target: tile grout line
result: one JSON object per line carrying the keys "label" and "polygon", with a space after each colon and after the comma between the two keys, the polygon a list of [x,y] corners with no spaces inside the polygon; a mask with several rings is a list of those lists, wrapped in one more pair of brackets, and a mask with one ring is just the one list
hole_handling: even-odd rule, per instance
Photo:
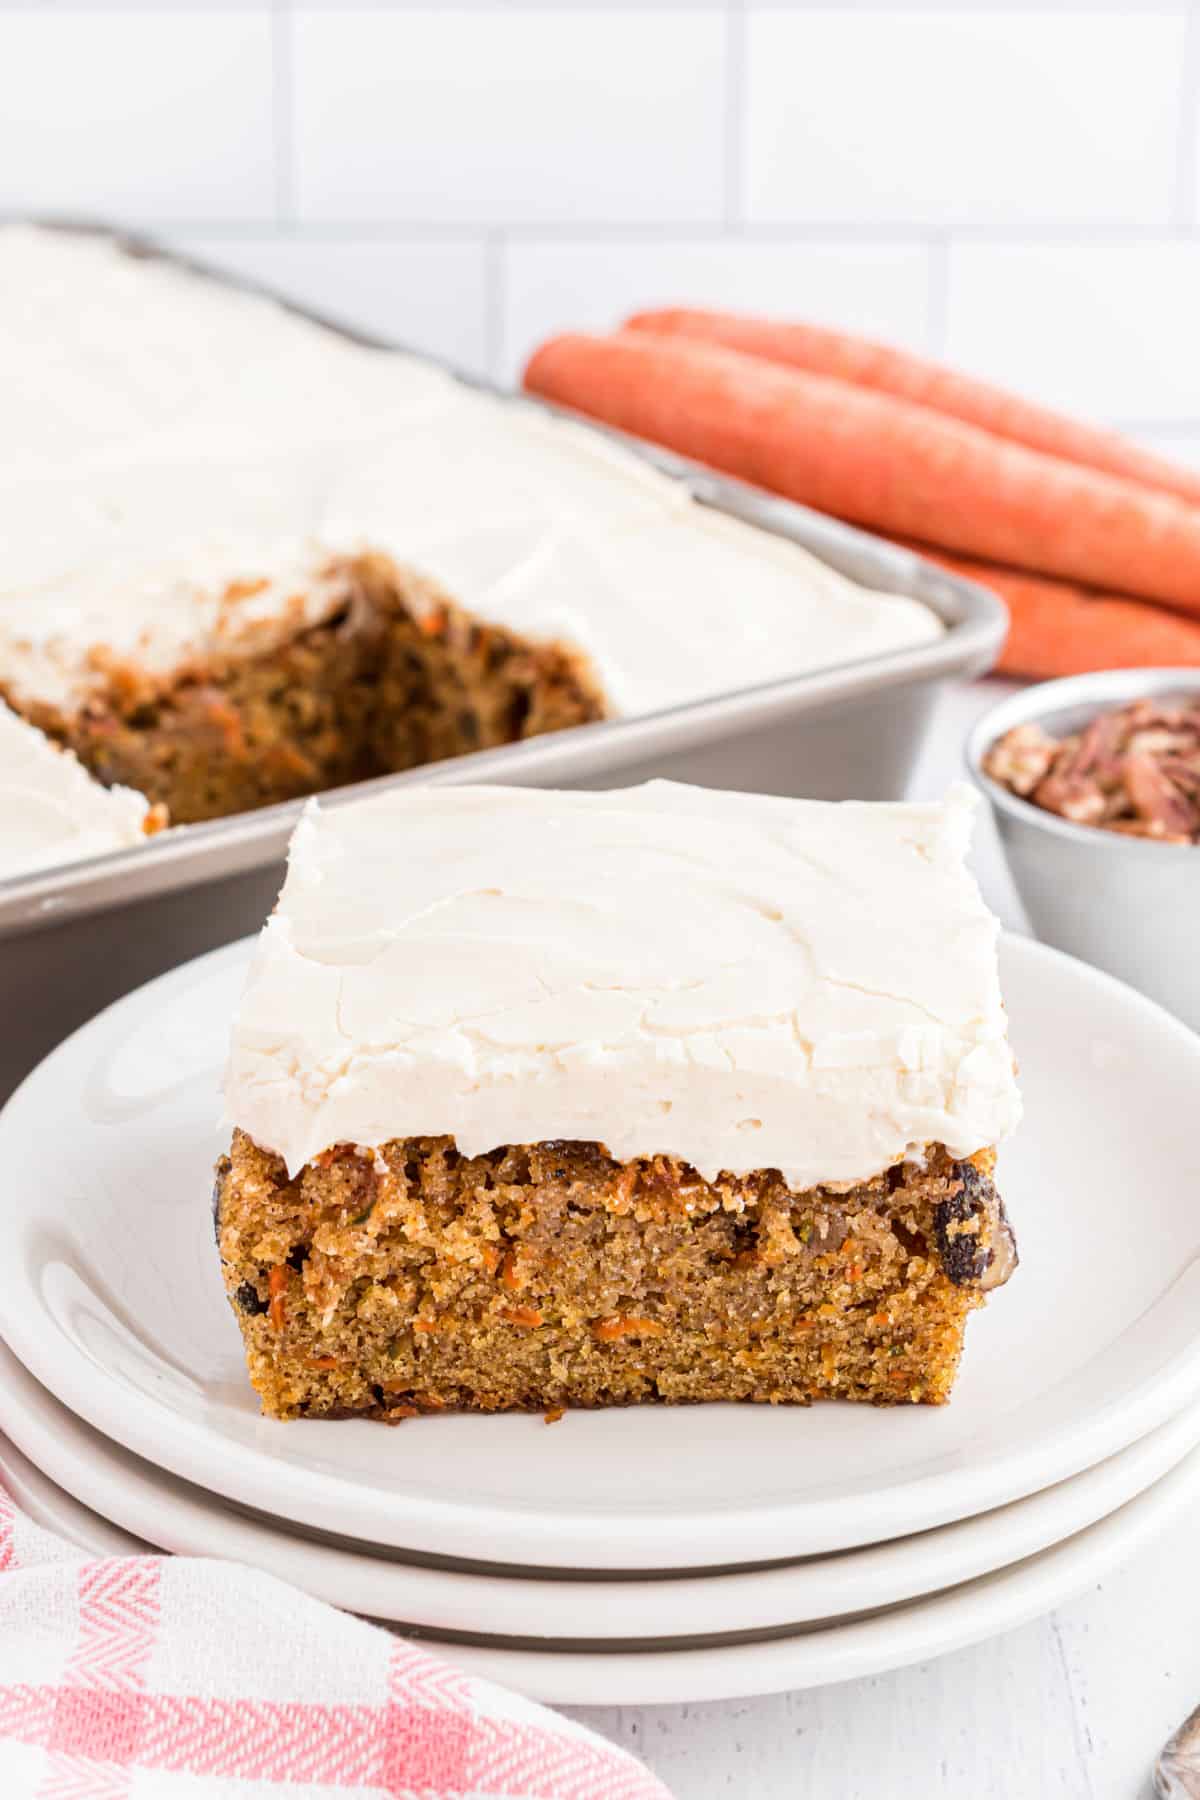
{"label": "tile grout line", "polygon": [[501,380],[505,376],[501,363],[506,339],[507,288],[505,263],[506,239],[503,231],[491,231],[484,237],[484,367],[492,379]]}
{"label": "tile grout line", "polygon": [[[957,11],[996,12],[998,0],[839,0],[847,13],[879,11],[900,16],[914,12],[951,13]],[[1177,14],[1180,0],[1148,0],[1140,6],[1133,0],[1062,0],[1052,8],[1068,17],[1091,12],[1157,17]],[[60,10],[101,15],[110,12],[151,13],[157,11],[183,12],[197,9],[193,0],[174,0],[166,7],[163,0],[75,0]],[[730,0],[605,0],[605,11],[633,14],[650,9],[670,14],[711,13],[723,10]],[[751,0],[762,12],[829,12],[836,0]],[[357,10],[371,13],[432,11],[430,0],[360,0]],[[0,15],[26,13],[51,17],[56,10],[45,0],[0,0]],[[441,10],[468,15],[495,14],[499,0],[447,0]],[[1047,0],[1012,0],[1005,10],[1012,16],[1039,16],[1047,12]],[[520,0],[520,11],[550,14],[564,9],[564,0]],[[344,7],[345,0],[298,0],[306,12],[335,14]],[[232,15],[245,10],[249,0],[216,0],[210,10]],[[595,10],[595,0],[568,0],[571,11]]]}
{"label": "tile grout line", "polygon": [[951,244],[947,235],[940,235],[929,240],[926,251],[928,261],[927,322],[927,353],[936,358],[945,358],[948,328]]}
{"label": "tile grout line", "polygon": [[276,225],[286,234],[295,220],[294,192],[293,19],[289,0],[272,0],[271,17],[271,46],[273,144],[275,162],[275,193]]}
{"label": "tile grout line", "polygon": [[[971,225],[963,220],[934,225],[927,221],[810,220],[739,222],[735,234],[723,220],[619,219],[540,221],[531,218],[436,221],[398,216],[339,219],[327,216],[293,217],[287,220],[288,234],[314,242],[347,240],[470,241],[497,232],[509,243],[553,244],[608,243],[625,239],[637,244],[656,244],[667,238],[686,244],[710,244],[728,241],[763,246],[927,248],[936,234],[957,248],[991,248],[1012,251],[1051,249],[1141,251],[1147,248],[1200,244],[1198,225],[1170,220],[1156,226],[1123,221],[1100,225],[1068,220],[1049,224]],[[149,211],[130,216],[128,224],[134,230],[254,237],[280,223],[278,216],[238,217],[170,215]],[[24,208],[0,207],[0,221],[25,217]]]}
{"label": "tile grout line", "polygon": [[1158,437],[1165,440],[1200,438],[1200,419],[1171,417],[1167,418],[1117,416],[1112,421],[1114,428],[1126,434]]}
{"label": "tile grout line", "polygon": [[725,17],[724,172],[723,214],[725,233],[740,232],[744,221],[744,185],[747,105],[746,84],[746,43],[748,23],[743,0],[728,0]]}
{"label": "tile grout line", "polygon": [[1180,108],[1174,177],[1172,220],[1178,227],[1186,229],[1196,224],[1198,127],[1200,119],[1200,0],[1190,0],[1184,23],[1184,39],[1180,70]]}

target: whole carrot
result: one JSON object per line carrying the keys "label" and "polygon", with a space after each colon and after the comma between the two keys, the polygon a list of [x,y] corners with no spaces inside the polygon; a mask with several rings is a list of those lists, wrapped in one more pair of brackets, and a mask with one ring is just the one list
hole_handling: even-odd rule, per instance
{"label": "whole carrot", "polygon": [[1035,680],[1123,667],[1200,667],[1200,621],[1146,602],[943,552],[939,549],[909,540],[903,545],[945,568],[990,588],[1004,600],[1010,612],[1010,632],[996,667],[999,672]]}
{"label": "whole carrot", "polygon": [[553,338],[533,355],[524,378],[532,391],[790,498],[889,534],[916,537],[969,555],[1166,602],[1200,614],[1200,509],[1110,475],[1068,464],[907,401],[716,346],[638,331],[603,338],[577,334]]}
{"label": "whole carrot", "polygon": [[994,435],[1083,466],[1114,474],[1200,504],[1200,474],[1144,451],[1118,433],[1077,421],[992,385],[907,352],[850,334],[799,322],[786,322],[703,309],[669,308],[639,312],[626,321],[626,328],[720,344],[778,363],[830,376],[914,402],[986,430]]}

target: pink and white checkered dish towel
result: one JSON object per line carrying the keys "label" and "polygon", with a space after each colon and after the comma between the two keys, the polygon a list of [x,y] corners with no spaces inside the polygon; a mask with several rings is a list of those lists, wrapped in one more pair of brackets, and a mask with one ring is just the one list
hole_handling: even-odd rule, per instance
{"label": "pink and white checkered dish towel", "polygon": [[665,1789],[628,1755],[540,1706],[454,1670],[422,1649],[311,1599],[271,1576],[227,1563],[164,1556],[86,1560],[78,1550],[32,1524],[0,1489],[0,1798],[6,1800],[316,1800],[394,1796],[409,1800],[669,1800]]}

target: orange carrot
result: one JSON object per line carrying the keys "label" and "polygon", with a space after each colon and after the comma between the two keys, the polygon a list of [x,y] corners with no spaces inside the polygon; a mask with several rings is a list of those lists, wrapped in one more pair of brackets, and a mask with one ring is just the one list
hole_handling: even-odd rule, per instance
{"label": "orange carrot", "polygon": [[908,400],[989,431],[994,435],[1083,466],[1111,473],[1196,503],[1200,502],[1200,474],[1145,451],[1118,433],[1072,419],[985,382],[894,347],[823,327],[700,309],[672,308],[635,313],[625,328],[706,341]]}
{"label": "orange carrot", "polygon": [[530,390],[790,498],[893,535],[916,537],[967,554],[1166,602],[1200,614],[1200,509],[1110,475],[1074,466],[901,399],[705,344],[638,331],[601,338],[578,334],[555,337],[534,354],[524,377]]}
{"label": "orange carrot", "polygon": [[1007,603],[1012,626],[998,663],[997,671],[1034,680],[1122,667],[1200,667],[1200,622],[1148,603],[950,554],[910,540],[904,545],[946,568],[992,589]]}

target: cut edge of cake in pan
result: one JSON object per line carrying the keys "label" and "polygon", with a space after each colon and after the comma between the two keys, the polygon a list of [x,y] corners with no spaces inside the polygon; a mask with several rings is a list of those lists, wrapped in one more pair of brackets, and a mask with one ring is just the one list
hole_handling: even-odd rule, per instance
{"label": "cut edge of cake in pan", "polygon": [[308,601],[271,618],[238,625],[238,609],[268,583],[233,584],[222,609],[230,628],[200,653],[189,654],[165,672],[97,647],[87,697],[77,704],[24,701],[13,691],[11,703],[54,741],[70,749],[100,783],[129,787],[167,808],[174,824],[204,821],[599,719],[608,712],[598,681],[583,656],[562,643],[535,641],[472,616],[430,582],[379,554],[330,559],[312,572]]}
{"label": "cut edge of cake in pan", "polygon": [[904,1403],[945,1401],[954,1382],[967,1316],[1016,1266],[1015,1245],[993,1180],[994,1147],[1020,1114],[996,970],[996,927],[963,863],[972,802],[961,790],[942,807],[795,802],[654,784],[614,795],[431,789],[308,815],[298,830],[280,907],[266,928],[236,1022],[226,1091],[234,1141],[216,1176],[217,1235],[228,1294],[243,1334],[251,1378],[269,1415],[403,1419],[425,1412],[730,1400],[804,1403],[822,1397]]}

